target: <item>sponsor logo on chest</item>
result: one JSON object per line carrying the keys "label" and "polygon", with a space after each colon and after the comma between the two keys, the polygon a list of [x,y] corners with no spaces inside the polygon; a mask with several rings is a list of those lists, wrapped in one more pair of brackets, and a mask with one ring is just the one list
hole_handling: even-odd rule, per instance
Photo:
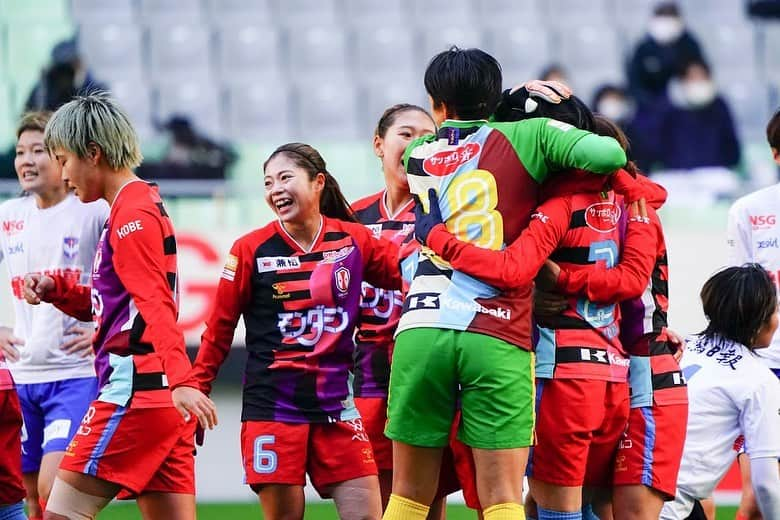
{"label": "sponsor logo on chest", "polygon": [[612,202],[601,202],[590,205],[585,211],[585,221],[588,227],[598,232],[606,233],[615,230],[621,215],[621,209]]}
{"label": "sponsor logo on chest", "polygon": [[767,214],[765,215],[750,215],[749,219],[753,230],[772,229],[776,224],[776,214]]}
{"label": "sponsor logo on chest", "polygon": [[24,244],[20,242],[20,243],[10,245],[8,250],[7,252],[8,256],[19,254],[23,254],[24,252]]}
{"label": "sponsor logo on chest", "polygon": [[10,236],[14,235],[23,231],[24,227],[24,220],[7,220],[2,222],[2,230],[5,235]]}
{"label": "sponsor logo on chest", "polygon": [[771,248],[775,249],[779,247],[778,240],[777,236],[769,239],[756,241],[757,249],[767,249]]}
{"label": "sponsor logo on chest", "polygon": [[258,257],[257,262],[258,272],[261,273],[299,269],[301,265],[299,257]]}

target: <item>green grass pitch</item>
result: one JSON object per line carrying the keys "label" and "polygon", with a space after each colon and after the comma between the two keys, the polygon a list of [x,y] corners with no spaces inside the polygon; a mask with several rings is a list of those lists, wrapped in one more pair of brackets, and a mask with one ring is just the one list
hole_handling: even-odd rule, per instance
{"label": "green grass pitch", "polygon": [[[198,520],[211,520],[262,519],[262,514],[258,504],[236,503],[228,504],[198,504]],[[141,517],[134,503],[124,503],[110,505],[98,518],[102,520],[140,520]],[[338,520],[334,506],[330,503],[307,504],[305,516],[307,520]],[[447,508],[447,520],[471,520],[476,519],[476,514],[464,506],[453,505]],[[736,507],[720,506],[717,512],[717,520],[733,520],[736,512]]]}

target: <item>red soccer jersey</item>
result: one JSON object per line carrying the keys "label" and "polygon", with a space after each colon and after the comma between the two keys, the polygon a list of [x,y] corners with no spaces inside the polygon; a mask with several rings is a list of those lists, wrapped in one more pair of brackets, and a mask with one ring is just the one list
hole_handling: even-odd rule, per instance
{"label": "red soccer jersey", "polygon": [[[403,304],[403,291],[378,288],[364,281],[362,287],[362,297],[359,321],[355,337],[354,392],[356,397],[387,397],[390,371],[390,355],[394,341],[393,336],[402,312]],[[356,201],[352,206],[358,220],[369,228],[375,236],[384,238],[398,245],[401,265],[413,263],[413,259],[408,258],[419,250],[419,244],[414,238],[414,202],[411,200],[397,211],[395,215],[390,214],[385,202],[386,190]]]}
{"label": "red soccer jersey", "polygon": [[[582,271],[562,274],[558,281],[559,289],[570,294],[584,293],[592,301],[613,303],[621,302],[621,342],[631,356],[630,375],[632,407],[659,405],[683,404],[688,402],[685,382],[667,337],[668,287],[668,270],[667,253],[661,221],[655,210],[663,204],[666,198],[665,189],[642,176],[637,179],[643,188],[648,200],[648,212],[655,234],[654,240],[643,245],[644,249],[656,251],[655,260],[648,278],[648,272],[643,268],[635,272],[628,272],[622,264],[611,270],[596,268],[590,272]],[[645,280],[645,290],[641,296],[632,298],[626,289],[631,290],[640,280]],[[636,254],[633,250],[623,254]]]}
{"label": "red soccer jersey", "polygon": [[139,180],[127,183],[116,196],[98,246],[92,272],[92,287],[69,284],[63,277],[55,277],[56,288],[47,298],[63,311],[84,321],[94,318],[98,325],[93,344],[96,354],[96,365],[101,391],[98,399],[124,406],[132,399],[132,407],[155,407],[172,406],[169,388],[190,384],[188,377],[191,366],[186,353],[184,339],[176,324],[178,308],[177,299],[176,243],[172,223],[166,212],[156,186]]}
{"label": "red soccer jersey", "polygon": [[401,285],[397,246],[391,242],[375,239],[364,225],[323,217],[320,230],[308,252],[303,250],[277,221],[238,239],[232,247],[217,290],[217,305],[208,321],[194,368],[194,375],[201,389],[207,393],[230,348],[238,319],[243,315],[246,328],[246,344],[249,355],[245,372],[242,420],[261,420],[297,423],[330,422],[358,417],[353,400],[350,378],[354,348],[353,335],[360,308],[361,285],[364,279],[376,287],[399,289]]}
{"label": "red soccer jersey", "polygon": [[7,367],[5,359],[2,353],[0,353],[0,390],[9,390],[14,388],[14,384],[12,376],[10,371]]}

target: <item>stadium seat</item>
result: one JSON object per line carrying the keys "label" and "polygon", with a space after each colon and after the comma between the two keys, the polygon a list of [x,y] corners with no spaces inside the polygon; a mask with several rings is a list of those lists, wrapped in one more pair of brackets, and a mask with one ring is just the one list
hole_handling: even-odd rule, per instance
{"label": "stadium seat", "polygon": [[15,126],[17,115],[14,104],[12,100],[12,88],[10,83],[0,81],[0,150],[5,150],[12,145],[15,137]]}
{"label": "stadium seat", "polygon": [[738,136],[743,139],[747,138],[757,138],[763,141],[765,137],[763,132],[772,113],[768,95],[768,85],[763,81],[757,78],[748,76],[719,76],[720,93],[725,98],[737,126]]}
{"label": "stadium seat", "polygon": [[761,57],[763,61],[767,75],[773,82],[780,83],[780,53],[776,51],[780,48],[780,22],[765,23],[762,28],[763,34],[763,45],[761,51]]}
{"label": "stadium seat", "polygon": [[516,83],[534,78],[538,75],[540,70],[550,63],[550,55],[549,32],[544,26],[524,24],[507,27],[503,30],[488,33],[486,48],[493,53],[501,65],[505,84],[507,88]]}
{"label": "stadium seat", "polygon": [[549,0],[543,3],[543,8],[546,19],[551,27],[559,28],[565,30],[578,27],[582,24],[606,24],[608,20],[608,0],[592,0],[585,2],[578,0]]}
{"label": "stadium seat", "polygon": [[149,28],[149,42],[150,76],[155,77],[159,76],[170,77],[186,73],[193,74],[207,74],[210,70],[210,35],[208,30],[205,26],[174,23],[154,23]]}
{"label": "stadium seat", "polygon": [[363,104],[360,106],[361,120],[361,130],[363,134],[370,135],[373,131],[384,110],[393,105],[400,103],[409,103],[419,105],[429,111],[429,103],[423,84],[419,82],[401,82],[367,83],[363,85],[362,90],[364,95],[360,97]]}
{"label": "stadium seat", "polygon": [[[7,51],[9,75],[19,87],[29,88],[38,78],[41,71],[49,62],[51,50],[56,43],[72,37],[74,33],[73,27],[68,23],[61,20],[30,20],[22,24],[10,24],[7,28]],[[26,97],[29,92],[27,89],[20,97]]]}
{"label": "stadium seat", "polygon": [[731,71],[739,69],[745,74],[753,74],[756,62],[756,51],[754,46],[755,38],[753,28],[747,23],[734,21],[735,23],[714,25],[699,34],[705,56],[710,60],[715,72],[728,67]]}
{"label": "stadium seat", "polygon": [[71,12],[75,21],[78,25],[87,24],[94,26],[99,23],[125,24],[132,23],[135,17],[134,4],[133,0],[113,0],[109,3],[104,0],[71,0]]}
{"label": "stadium seat", "polygon": [[292,79],[297,82],[308,82],[322,78],[343,79],[347,76],[348,51],[347,36],[344,30],[336,27],[321,25],[295,29],[295,38],[290,38],[289,60]]}
{"label": "stadium seat", "polygon": [[182,81],[160,84],[157,89],[158,95],[158,101],[156,113],[156,122],[163,124],[172,116],[179,115],[188,117],[196,128],[212,138],[218,138],[223,135],[223,127],[221,119],[221,100],[216,87],[204,79],[199,81]]}
{"label": "stadium seat", "polygon": [[422,1],[411,2],[409,8],[410,10],[408,19],[420,27],[429,30],[434,30],[444,26],[452,24],[459,25],[466,25],[473,22],[474,17],[476,13],[472,9],[473,2],[466,0],[428,0]]}
{"label": "stadium seat", "polygon": [[608,25],[592,25],[583,24],[558,32],[555,46],[559,49],[559,58],[564,67],[571,71],[574,78],[582,73],[586,74],[597,71],[607,76],[622,76],[622,58],[620,41],[616,30]]}
{"label": "stadium seat", "polygon": [[275,82],[257,82],[243,85],[233,85],[228,89],[227,104],[227,119],[228,137],[237,141],[252,142],[265,141],[282,142],[292,137],[292,122],[289,101],[289,86]]}
{"label": "stadium seat", "polygon": [[195,23],[203,18],[202,6],[200,0],[140,0],[140,12],[141,20],[147,23],[165,23],[169,22],[186,23]]}
{"label": "stadium seat", "polygon": [[269,25],[275,23],[275,14],[271,4],[271,0],[207,0],[206,11],[208,18],[218,25],[240,23],[264,24]]}
{"label": "stadium seat", "polygon": [[279,31],[272,26],[260,25],[250,21],[243,23],[237,23],[219,26],[216,39],[217,49],[216,55],[220,78],[223,82],[232,84],[245,81],[249,79],[278,78],[279,74],[281,48]]}
{"label": "stadium seat", "polygon": [[117,69],[141,69],[143,65],[142,44],[141,32],[138,26],[134,24],[126,25],[111,23],[85,23],[80,26],[78,42],[81,51],[89,68],[95,71],[98,77],[112,77],[118,75],[111,72]]}
{"label": "stadium seat", "polygon": [[150,90],[145,82],[134,79],[128,79],[126,80],[114,80],[109,83],[109,87],[111,94],[119,103],[127,113],[131,120],[140,138],[143,140],[150,138],[154,133],[152,120],[151,99]]}
{"label": "stadium seat", "polygon": [[43,19],[62,22],[69,19],[68,4],[68,0],[39,0],[35,1],[25,0],[0,0],[0,20],[6,20],[12,24],[21,21],[39,21]]}
{"label": "stadium seat", "polygon": [[488,29],[500,27],[502,32],[505,28],[510,28],[517,24],[525,25],[542,23],[542,19],[537,2],[519,2],[516,0],[492,0],[488,2],[475,2],[475,6],[480,20],[484,28]]}
{"label": "stadium seat", "polygon": [[279,11],[279,17],[278,21],[283,25],[288,26],[297,26],[317,24],[320,25],[333,25],[342,21],[336,0],[284,0],[278,3]]}
{"label": "stadium seat", "polygon": [[318,82],[315,88],[300,86],[296,89],[297,99],[297,127],[296,135],[300,135],[304,140],[321,139],[327,139],[335,141],[353,139],[358,136],[357,91],[351,84],[345,84],[338,81],[327,80]]}
{"label": "stadium seat", "polygon": [[438,53],[448,49],[450,46],[455,45],[462,48],[481,47],[483,43],[482,33],[472,25],[455,25],[439,28],[435,31],[422,28],[420,52],[418,58],[422,64],[426,64],[432,57]]}
{"label": "stadium seat", "polygon": [[413,79],[413,74],[418,72],[417,62],[419,58],[416,54],[418,50],[414,40],[414,33],[409,26],[384,26],[377,27],[369,26],[356,29],[355,56],[356,77],[363,81],[383,82]]}
{"label": "stadium seat", "polygon": [[362,28],[378,28],[381,26],[405,23],[408,18],[408,14],[402,0],[344,0],[344,13],[347,23],[355,27]]}
{"label": "stadium seat", "polygon": [[694,30],[697,35],[704,36],[706,32],[726,24],[731,24],[747,21],[746,2],[736,2],[732,0],[682,0],[680,5],[683,16],[686,21]]}

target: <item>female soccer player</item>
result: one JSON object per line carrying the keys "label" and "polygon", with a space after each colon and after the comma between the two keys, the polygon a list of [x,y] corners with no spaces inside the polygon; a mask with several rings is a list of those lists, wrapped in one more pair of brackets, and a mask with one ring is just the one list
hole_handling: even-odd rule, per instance
{"label": "female soccer player", "polygon": [[[392,443],[384,434],[393,337],[403,306],[402,291],[388,291],[363,283],[359,322],[357,328],[354,373],[354,387],[355,403],[360,413],[365,430],[371,442],[377,464],[383,507],[388,503],[392,482]],[[406,147],[414,138],[435,133],[435,124],[429,114],[421,107],[409,104],[397,104],[386,109],[378,121],[373,142],[374,152],[381,162],[386,187],[379,192],[359,200],[352,205],[357,220],[371,229],[376,236],[381,236],[398,244],[401,249],[402,265],[411,266],[419,246],[413,237],[414,205],[401,158]]]}
{"label": "female soccer player", "polygon": [[688,343],[680,364],[688,384],[689,405],[688,424],[675,501],[664,504],[660,518],[667,520],[682,520],[692,511],[694,500],[709,497],[735,459],[734,444],[738,439],[744,441],[744,450],[750,461],[752,482],[759,509],[764,518],[780,518],[780,482],[777,460],[780,455],[780,382],[756,355],[756,350],[768,347],[778,326],[776,289],[767,272],[759,264],[746,264],[741,267],[729,267],[717,273],[705,282],[701,292],[703,311],[709,322],[705,330]]}
{"label": "female soccer player", "polygon": [[[628,299],[627,286],[609,270],[599,269],[566,273],[560,277],[558,264],[547,262],[553,269],[551,279],[557,290],[570,295],[585,295],[590,301],[602,304],[621,304],[620,341],[630,356],[631,407],[628,427],[620,443],[614,468],[612,501],[614,518],[656,520],[665,501],[673,499],[685,435],[687,411],[687,394],[683,377],[675,357],[678,350],[667,329],[668,289],[668,268],[663,230],[656,211],[666,199],[666,191],[639,173],[630,161],[626,167],[637,179],[647,200],[650,221],[655,229],[655,263],[642,297]],[[597,114],[594,118],[596,133],[615,137],[626,150],[629,142],[618,126]]]}
{"label": "female soccer player", "polygon": [[81,285],[65,276],[38,274],[25,277],[24,296],[29,303],[49,302],[83,321],[94,315],[99,324],[94,340],[100,394],[87,410],[58,470],[44,519],[93,518],[119,491],[134,496],[145,519],[195,519],[193,438],[194,426],[191,416],[196,415],[204,427],[212,427],[217,420],[213,402],[193,388],[187,389],[188,403],[173,400],[172,391],[191,383],[188,379],[191,366],[185,350],[184,339],[176,324],[177,310],[176,244],[173,228],[156,188],[135,176],[132,170],[142,161],[137,136],[125,112],[108,95],[97,93],[76,98],[56,111],[46,127],[45,144],[62,169],[62,176],[83,203],[103,199],[111,206],[92,267],[92,286]]}
{"label": "female soccer player", "polygon": [[89,404],[96,396],[97,388],[91,342],[95,326],[66,315],[49,303],[34,308],[25,303],[22,294],[24,276],[31,272],[59,274],[78,282],[88,282],[92,263],[101,231],[108,215],[108,207],[104,201],[83,204],[66,187],[59,169],[44,148],[44,130],[50,114],[34,112],[23,115],[17,130],[15,168],[22,189],[27,195],[0,204],[0,221],[4,222],[0,236],[0,261],[5,260],[13,290],[15,318],[14,328],[0,327],[0,349],[5,356],[16,383],[24,418],[22,467],[31,518],[40,518],[51,490],[58,465]]}
{"label": "female soccer player", "polygon": [[297,142],[278,147],[264,164],[265,199],[279,219],[238,239],[233,245],[219,283],[216,299],[220,302],[208,321],[193,372],[200,387],[208,395],[218,370],[229,351],[238,319],[243,315],[246,326],[247,363],[243,399],[241,443],[247,484],[257,493],[266,519],[303,518],[305,477],[307,473],[321,496],[334,498],[341,519],[380,518],[381,501],[375,460],[369,439],[354,403],[350,373],[354,349],[353,334],[360,309],[362,281],[383,289],[401,289],[398,246],[389,241],[375,238],[369,229],[354,221],[354,215],[321,156],[313,147]]}

